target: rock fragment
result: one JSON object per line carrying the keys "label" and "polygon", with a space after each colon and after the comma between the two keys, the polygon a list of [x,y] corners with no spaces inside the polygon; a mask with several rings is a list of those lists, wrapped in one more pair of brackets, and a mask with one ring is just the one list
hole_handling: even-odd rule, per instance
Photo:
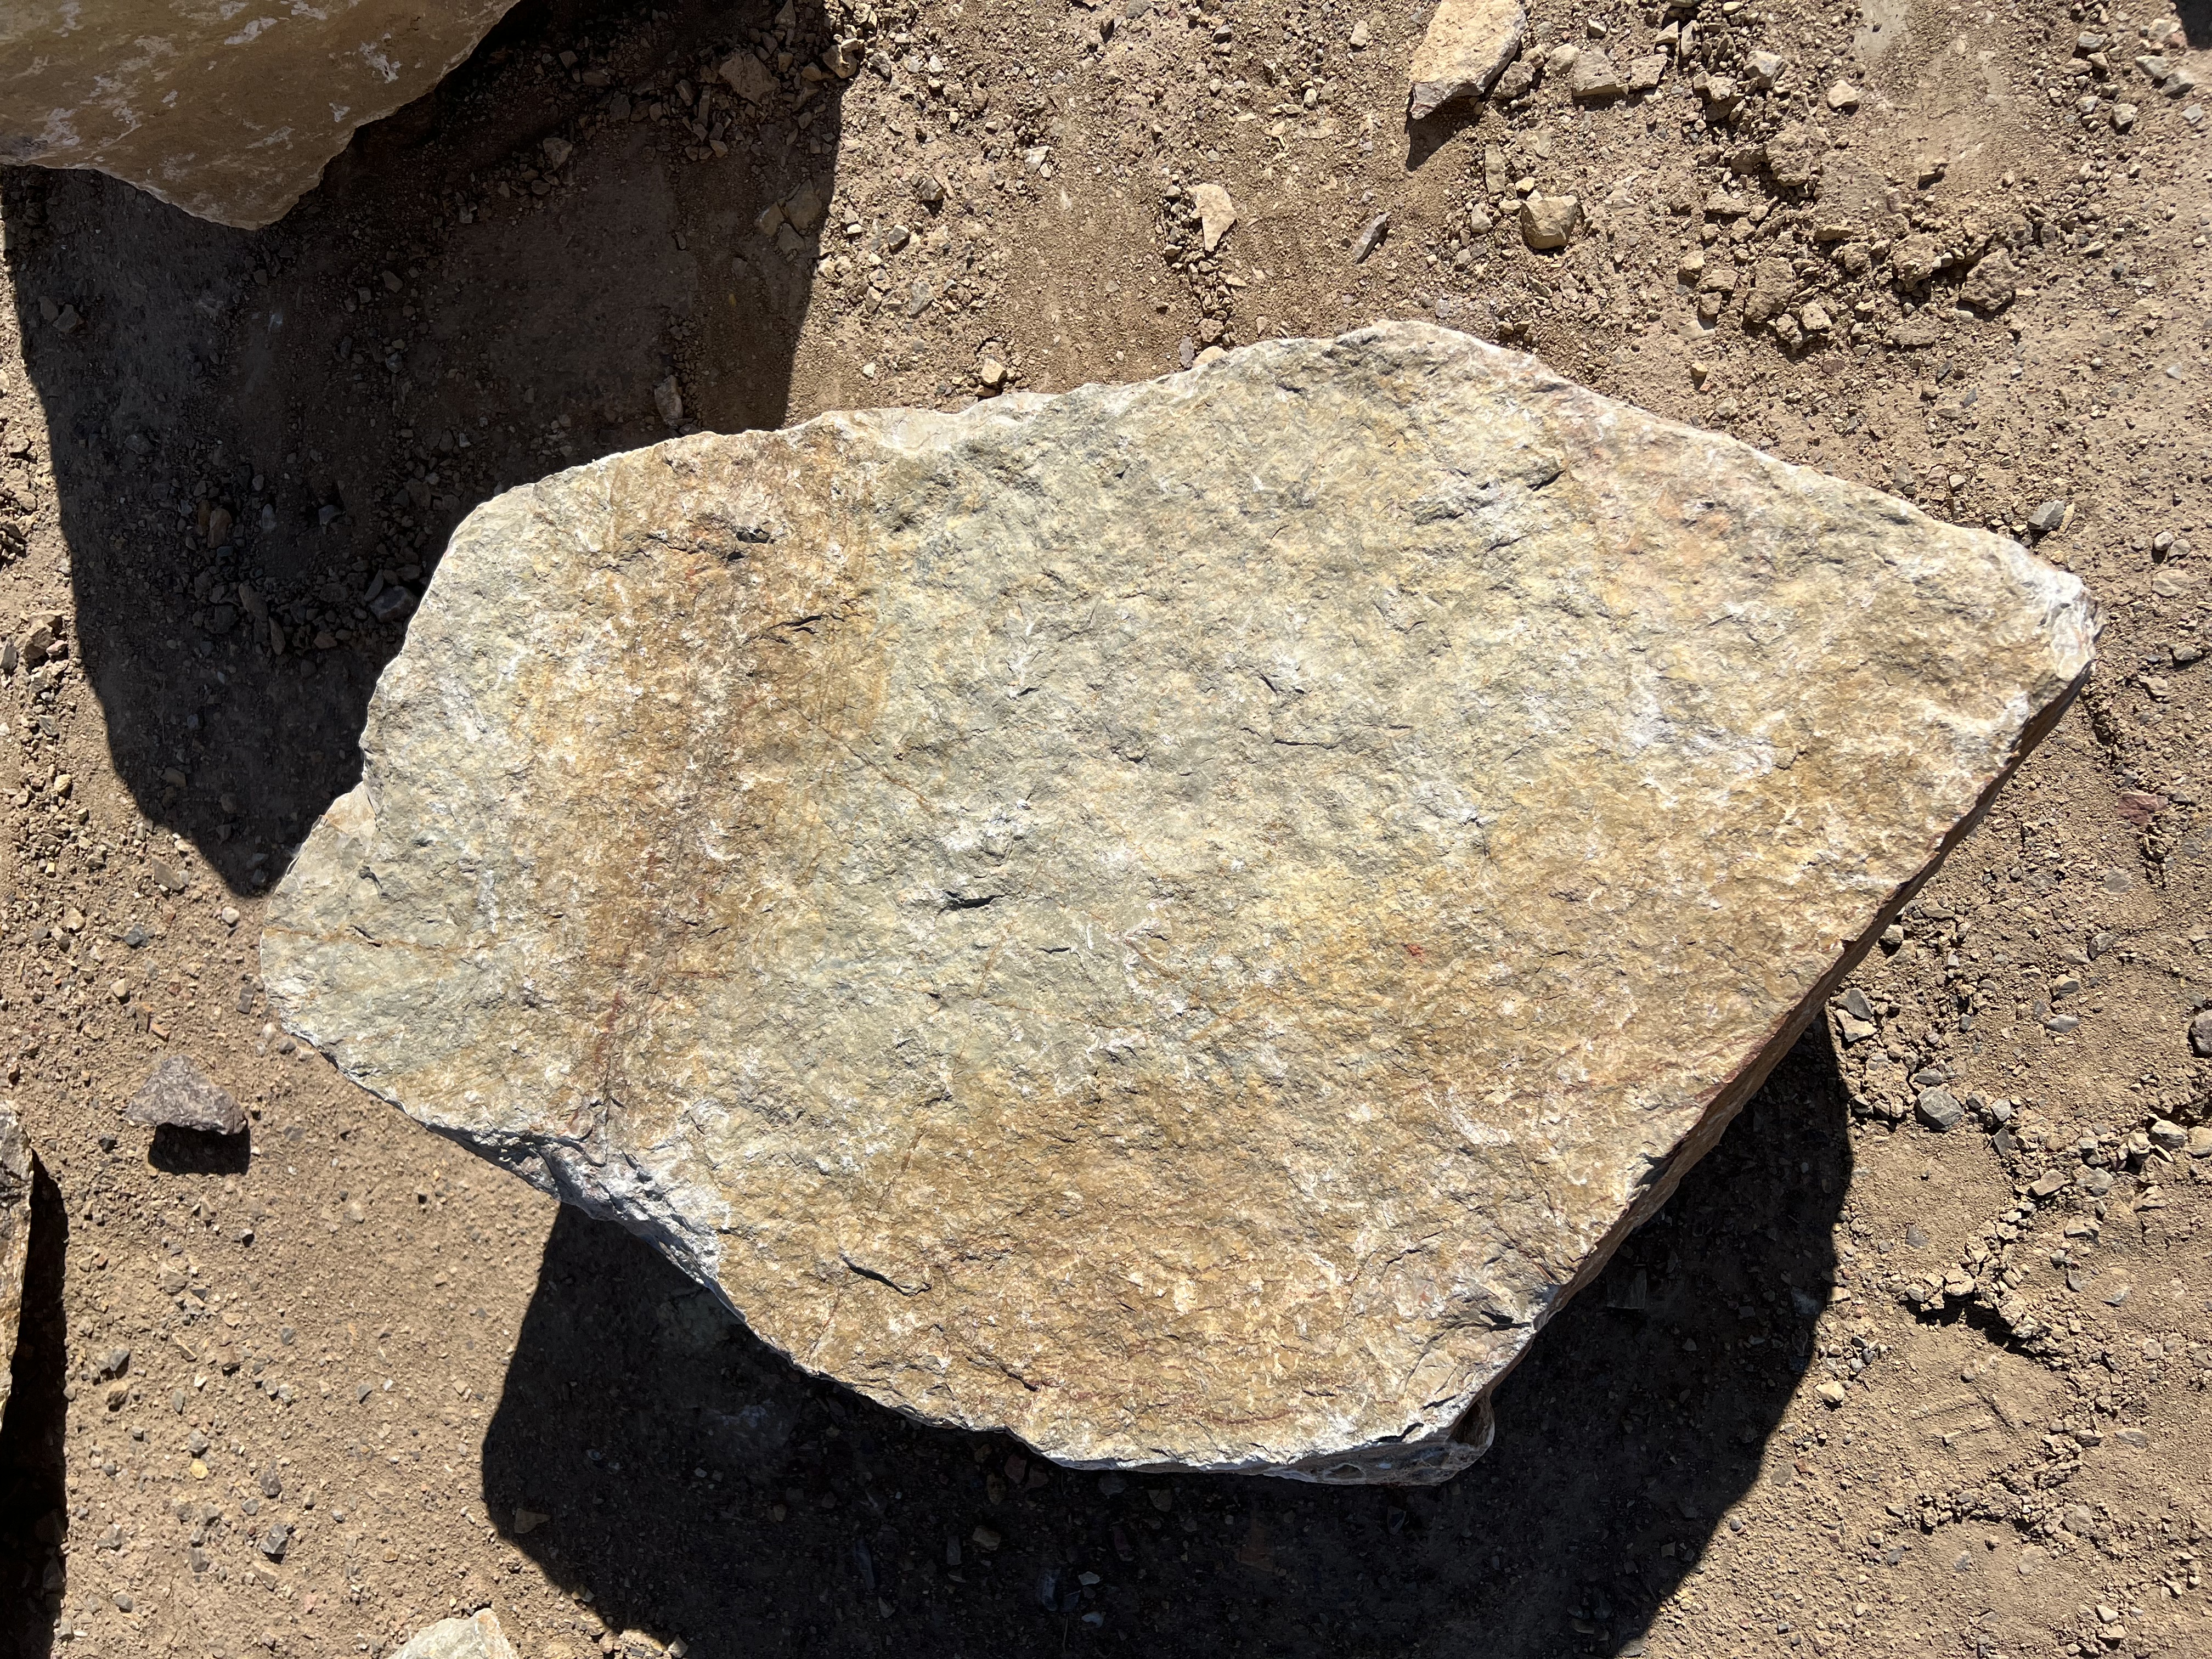
{"label": "rock fragment", "polygon": [[1779,54],[1769,50],[1759,50],[1751,53],[1745,60],[1745,71],[1749,88],[1756,93],[1771,89],[1778,82],[1786,67],[1786,62]]}
{"label": "rock fragment", "polygon": [[447,1619],[428,1626],[400,1648],[392,1659],[517,1659],[515,1650],[505,1637],[497,1616],[488,1607],[470,1617]]}
{"label": "rock fragment", "polygon": [[1752,289],[1744,301],[1744,321],[1748,327],[1771,321],[1782,313],[1796,290],[1799,280],[1791,262],[1778,256],[1765,256],[1755,261]]}
{"label": "rock fragment", "polygon": [[1627,89],[1626,81],[1607,54],[1595,47],[1581,50],[1570,75],[1570,95],[1577,101],[1601,102],[1620,98]]}
{"label": "rock fragment", "polygon": [[1893,245],[1890,255],[1890,268],[1897,282],[1914,290],[1925,286],[1947,264],[1947,256],[1941,242],[1934,235],[1923,232],[1902,237]]}
{"label": "rock fragment", "polygon": [[1191,192],[1193,202],[1200,216],[1203,244],[1206,251],[1210,253],[1217,250],[1222,240],[1237,222],[1237,214],[1226,188],[1218,184],[1204,184],[1194,187]]}
{"label": "rock fragment", "polygon": [[1531,193],[1520,205],[1518,222],[1524,242],[1531,250],[1542,251],[1561,248],[1570,240],[1581,219],[1581,205],[1577,197]]}
{"label": "rock fragment", "polygon": [[19,1329],[30,1233],[33,1163],[27,1142],[11,1103],[0,1102],[0,1423],[3,1423],[12,1382],[12,1363]]}
{"label": "rock fragment", "polygon": [[738,96],[756,107],[766,107],[774,99],[778,87],[774,73],[760,58],[749,50],[740,50],[721,63],[717,72],[721,79]]}
{"label": "rock fragment", "polygon": [[240,1133],[248,1126],[246,1115],[233,1097],[208,1078],[194,1062],[181,1054],[172,1054],[160,1063],[130,1102],[124,1115],[125,1121],[145,1126],[165,1126],[224,1135]]}
{"label": "rock fragment", "polygon": [[672,428],[680,427],[684,416],[684,406],[678,378],[672,374],[656,383],[652,391],[656,410],[665,424]]}
{"label": "rock fragment", "polygon": [[2008,252],[2001,246],[1990,250],[1975,264],[1960,289],[1960,298],[1968,305],[1986,313],[2000,310],[2012,302],[2017,290],[2018,271]]}
{"label": "rock fragment", "polygon": [[1386,209],[1373,216],[1364,226],[1354,240],[1352,258],[1355,264],[1364,263],[1383,241],[1389,232],[1391,215]]}
{"label": "rock fragment", "polygon": [[1520,52],[1526,28],[1526,12],[1517,0],[1441,0],[1415,52],[1410,69],[1409,117],[1415,121],[1425,119],[1443,106],[1461,100],[1486,97]]}
{"label": "rock fragment", "polygon": [[697,435],[599,460],[491,500],[463,522],[370,706],[362,780],[317,825],[270,907],[263,955],[272,1008],[362,1085],[558,1195],[639,1231],[801,1364],[927,1421],[1007,1431],[1067,1464],[1251,1470],[1338,1482],[1439,1480],[1480,1453],[1491,1390],[1551,1316],[1670,1191],[2071,696],[2087,668],[2095,620],[2080,584],[2013,542],[1608,400],[1465,335],[1400,323],[1328,340],[1271,340],[1169,380],[927,410],[829,415],[785,431]]}
{"label": "rock fragment", "polygon": [[1928,1127],[1940,1133],[1954,1128],[1964,1117],[1964,1105],[1947,1089],[1938,1085],[1922,1090],[1916,1103],[1916,1113]]}
{"label": "rock fragment", "polygon": [[9,0],[0,18],[0,162],[95,169],[122,179],[197,216],[252,229],[272,222],[312,187],[355,132],[426,94],[471,52],[514,0],[357,0],[344,5],[272,7],[261,17],[191,0],[149,0],[127,7],[83,7],[78,0]]}

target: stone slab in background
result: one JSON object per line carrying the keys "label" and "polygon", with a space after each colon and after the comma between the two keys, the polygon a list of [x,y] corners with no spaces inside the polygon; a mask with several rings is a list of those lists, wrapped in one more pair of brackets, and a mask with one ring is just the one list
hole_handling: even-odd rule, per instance
{"label": "stone slab in background", "polygon": [[143,1126],[167,1126],[200,1132],[228,1135],[240,1133],[248,1127],[246,1114],[231,1095],[212,1081],[186,1056],[173,1054],[164,1058],[127,1104],[125,1121]]}
{"label": "stone slab in background", "polygon": [[33,1163],[28,1146],[12,1103],[0,1101],[0,1421],[3,1421],[12,1385],[12,1365],[20,1324],[30,1235]]}
{"label": "stone slab in background", "polygon": [[1327,341],[1272,341],[1168,380],[929,411],[830,415],[787,431],[687,438],[572,470],[485,503],[462,525],[369,711],[362,781],[319,823],[269,908],[263,962],[273,1005],[356,1080],[542,1186],[646,1235],[798,1362],[922,1419],[1006,1431],[1073,1465],[1257,1470],[1340,1481],[1442,1479],[1480,1452],[1490,1392],[1547,1320],[1667,1194],[2081,680],[2096,625],[2080,583],[2010,542],[1607,399],[1464,335],[1395,324]]}
{"label": "stone slab in background", "polygon": [[426,94],[472,51],[514,0],[326,0],[326,4],[243,9],[187,0],[11,0],[0,9],[0,163],[93,168],[126,180],[195,216],[251,229],[272,222],[312,187],[357,130]]}

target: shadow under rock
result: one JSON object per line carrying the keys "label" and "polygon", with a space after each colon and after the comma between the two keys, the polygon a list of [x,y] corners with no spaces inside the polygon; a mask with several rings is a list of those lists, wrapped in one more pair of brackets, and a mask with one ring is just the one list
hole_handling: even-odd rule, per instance
{"label": "shadow under rock", "polygon": [[[778,251],[752,228],[763,209],[808,186],[831,198],[842,83],[800,110],[756,117],[713,72],[733,48],[764,42],[808,63],[831,42],[817,0],[801,0],[777,37],[777,0],[678,0],[652,11],[584,0],[525,0],[434,93],[360,133],[313,191],[274,227],[247,233],[201,222],[93,172],[0,171],[0,213],[29,374],[47,418],[60,527],[69,550],[76,666],[33,677],[26,737],[36,750],[56,741],[80,670],[104,707],[114,764],[144,816],[190,840],[232,890],[253,892],[274,879],[315,817],[359,776],[357,743],[368,696],[454,524],[485,497],[564,467],[670,436],[654,389],[675,374],[691,422],[727,431],[781,423],[810,289],[811,240]],[[0,493],[36,495],[31,465],[0,454]]]}
{"label": "shadow under rock", "polygon": [[248,1131],[228,1135],[162,1124],[154,1129],[147,1157],[151,1166],[166,1173],[243,1175],[251,1166],[251,1135]]}
{"label": "shadow under rock", "polygon": [[1044,1652],[1614,1655],[1632,1649],[1659,1603],[1711,1545],[1725,1512],[1754,1482],[1766,1443],[1798,1394],[1836,1265],[1831,1236],[1850,1173],[1847,1101],[1825,1032],[1804,1037],[1656,1220],[1626,1242],[1605,1274],[1553,1321],[1498,1395],[1496,1448],[1468,1473],[1437,1489],[1324,1488],[1263,1478],[1081,1474],[1041,1463],[1009,1440],[924,1427],[795,1370],[640,1240],[571,1209],[558,1217],[483,1455],[485,1496],[495,1522],[513,1532],[518,1510],[544,1516],[514,1540],[564,1586],[589,1589],[606,1625],[684,1638],[698,1659],[781,1652],[1012,1656]]}
{"label": "shadow under rock", "polygon": [[65,1613],[66,1559],[61,1552],[68,1526],[64,1448],[67,1358],[64,1278],[68,1220],[58,1188],[42,1166],[34,1166],[31,1207],[31,1233],[10,1392],[0,1425],[0,1659],[42,1659],[53,1650],[56,1620]]}

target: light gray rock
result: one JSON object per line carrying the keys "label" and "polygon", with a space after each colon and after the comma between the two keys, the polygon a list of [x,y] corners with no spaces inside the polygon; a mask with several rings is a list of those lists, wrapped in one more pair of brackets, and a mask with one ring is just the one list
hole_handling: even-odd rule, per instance
{"label": "light gray rock", "polygon": [[509,1644],[495,1613],[488,1607],[470,1617],[443,1620],[421,1631],[394,1655],[392,1659],[517,1659],[514,1649]]}
{"label": "light gray rock", "polygon": [[1577,101],[1604,101],[1621,97],[1628,88],[1621,74],[1605,51],[1593,47],[1582,50],[1573,65],[1570,77],[1571,95]]}
{"label": "light gray rock", "polygon": [[18,1336],[30,1234],[33,1161],[27,1142],[12,1103],[0,1100],[0,1422],[3,1420],[12,1384],[12,1362]]}
{"label": "light gray rock", "polygon": [[2095,625],[2080,583],[2013,543],[1607,399],[1469,337],[1409,324],[1254,346],[1155,383],[1000,398],[957,415],[883,410],[616,455],[491,500],[464,521],[370,707],[362,780],[318,824],[269,907],[262,959],[273,1006],[361,1084],[553,1192],[639,1231],[798,1363],[927,1421],[1007,1431],[1072,1465],[1255,1470],[1339,1481],[1440,1479],[1487,1439],[1489,1390],[1711,1142],[2080,683]]}
{"label": "light gray rock", "polygon": [[1947,1089],[1939,1085],[1924,1089],[1919,1093],[1916,1104],[1917,1114],[1926,1125],[1940,1133],[1954,1128],[1964,1117],[1964,1105]]}
{"label": "light gray rock", "polygon": [[205,1133],[235,1135],[247,1127],[246,1115],[233,1097],[208,1078],[192,1060],[179,1054],[163,1059],[131,1100],[125,1113],[125,1121],[145,1126],[168,1126]]}
{"label": "light gray rock", "polygon": [[1751,89],[1756,92],[1768,91],[1776,84],[1787,66],[1784,59],[1773,51],[1761,50],[1752,52],[1745,60],[1745,73]]}
{"label": "light gray rock", "polygon": [[1419,122],[1454,101],[1486,96],[1520,52],[1526,27],[1526,11],[1518,0],[1440,0],[1410,66],[1409,118]]}

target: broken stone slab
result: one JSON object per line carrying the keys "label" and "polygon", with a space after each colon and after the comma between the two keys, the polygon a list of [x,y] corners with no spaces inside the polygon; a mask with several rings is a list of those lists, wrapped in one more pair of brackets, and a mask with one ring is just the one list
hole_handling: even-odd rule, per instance
{"label": "broken stone slab", "polygon": [[12,1364],[20,1327],[30,1235],[33,1164],[28,1145],[12,1103],[0,1101],[0,1423],[3,1423],[12,1386]]}
{"label": "broken stone slab", "polygon": [[356,1081],[544,1188],[641,1233],[799,1364],[925,1421],[1009,1431],[1071,1466],[1254,1470],[1338,1482],[1441,1480],[1480,1452],[1490,1393],[1549,1319],[1671,1191],[2081,683],[2097,624],[2080,582],[2011,542],[1596,395],[1525,357],[1434,326],[1393,323],[1329,340],[1269,341],[1159,382],[1005,397],[966,410],[833,413],[786,431],[685,437],[563,472],[483,504],[460,526],[368,714],[362,781],[320,820],[273,897],[262,950],[271,1004]]}
{"label": "broken stone slab", "polygon": [[398,1650],[392,1659],[518,1659],[494,1612],[487,1607],[471,1616],[443,1620],[423,1629]]}
{"label": "broken stone slab", "polygon": [[1409,119],[1419,122],[1454,101],[1486,97],[1521,51],[1526,27],[1526,9],[1516,0],[1442,0],[1431,19],[1410,65]]}
{"label": "broken stone slab", "polygon": [[190,0],[146,0],[86,8],[77,0],[12,0],[0,9],[0,163],[95,169],[124,179],[195,216],[222,224],[257,229],[283,216],[359,130],[423,95],[466,57],[514,0],[337,0],[322,6],[268,7],[262,15]]}
{"label": "broken stone slab", "polygon": [[228,1136],[243,1132],[247,1127],[246,1115],[233,1097],[207,1077],[191,1060],[174,1054],[162,1060],[127,1104],[124,1121],[142,1126],[165,1126]]}

